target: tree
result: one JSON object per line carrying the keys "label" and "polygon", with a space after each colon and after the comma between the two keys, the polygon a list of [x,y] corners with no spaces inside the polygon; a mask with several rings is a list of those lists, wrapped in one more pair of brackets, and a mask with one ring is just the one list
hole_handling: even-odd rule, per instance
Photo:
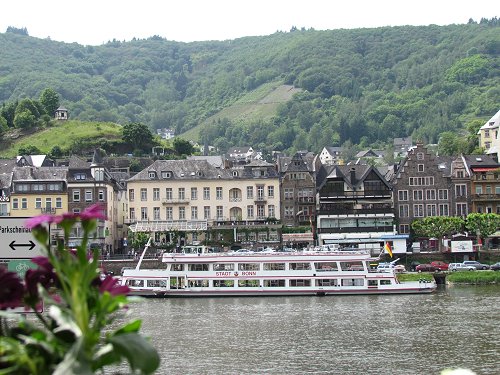
{"label": "tree", "polygon": [[195,151],[194,147],[189,141],[179,138],[175,138],[173,142],[173,146],[175,150],[178,155],[190,155]]}
{"label": "tree", "polygon": [[35,119],[38,119],[41,115],[38,108],[37,102],[27,98],[26,99],[22,99],[17,106],[15,112],[16,117],[17,115],[18,114],[24,112],[28,112],[33,115]]}
{"label": "tree", "polygon": [[23,112],[16,113],[16,115],[14,119],[14,126],[17,128],[29,128],[34,126],[36,122],[36,118],[35,117],[31,112],[27,111],[23,111]]}
{"label": "tree", "polygon": [[431,238],[433,237],[438,238],[438,250],[440,251],[443,237],[448,235],[448,236],[461,231],[464,225],[464,220],[459,217],[431,216],[421,219],[415,220],[411,225],[417,237],[424,237]]}
{"label": "tree", "polygon": [[130,123],[123,126],[123,134],[122,138],[124,142],[130,145],[132,149],[136,149],[144,151],[151,147],[153,143],[153,135],[150,129],[145,125],[141,123]]}
{"label": "tree", "polygon": [[8,131],[8,126],[7,121],[4,117],[0,115],[0,134],[3,134],[7,129]]}
{"label": "tree", "polygon": [[32,145],[27,145],[19,148],[18,153],[20,155],[38,155],[43,153],[36,147],[37,146]]}
{"label": "tree", "polygon": [[59,96],[54,90],[50,88],[46,88],[41,94],[39,100],[46,114],[50,116],[54,116],[55,112],[59,106]]}
{"label": "tree", "polygon": [[465,227],[470,231],[477,235],[481,239],[483,244],[486,238],[497,231],[500,226],[500,215],[493,213],[470,213],[466,218]]}

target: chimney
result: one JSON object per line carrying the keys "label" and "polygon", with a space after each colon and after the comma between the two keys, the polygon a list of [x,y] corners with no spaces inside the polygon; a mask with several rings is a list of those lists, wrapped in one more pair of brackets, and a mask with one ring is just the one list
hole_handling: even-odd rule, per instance
{"label": "chimney", "polygon": [[356,182],[355,169],[356,168],[352,167],[350,169],[350,181],[353,186],[354,186]]}

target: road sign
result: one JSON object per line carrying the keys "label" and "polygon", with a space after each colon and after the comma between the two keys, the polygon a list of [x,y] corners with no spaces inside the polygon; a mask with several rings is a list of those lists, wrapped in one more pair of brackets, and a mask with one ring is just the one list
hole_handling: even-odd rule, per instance
{"label": "road sign", "polygon": [[30,269],[36,269],[38,266],[34,263],[27,259],[18,259],[14,260],[10,260],[8,263],[8,271],[15,272],[16,272],[21,279],[24,279],[27,270]]}
{"label": "road sign", "polygon": [[31,232],[31,229],[25,228],[25,222],[28,218],[10,217],[0,217],[0,258],[5,259],[29,259],[42,254],[42,247],[35,240]]}

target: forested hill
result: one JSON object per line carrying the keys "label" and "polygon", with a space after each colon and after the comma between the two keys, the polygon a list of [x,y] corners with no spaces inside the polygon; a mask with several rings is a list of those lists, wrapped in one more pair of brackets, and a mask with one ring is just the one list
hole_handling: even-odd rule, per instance
{"label": "forested hill", "polygon": [[[323,146],[349,143],[382,146],[394,137],[412,136],[430,143],[436,142],[441,133],[483,123],[500,109],[500,23],[496,19],[460,25],[415,27],[411,26],[364,29],[320,31],[295,29],[261,37],[248,37],[227,41],[180,43],[157,37],[126,42],[112,41],[100,46],[69,44],[7,32],[0,35],[0,102],[9,103],[21,98],[37,98],[45,88],[51,88],[60,94],[60,101],[74,119],[122,123],[139,122],[154,128],[174,128],[179,135],[203,123],[202,138],[224,150],[229,146],[251,145],[259,148],[291,151],[303,149],[319,152]],[[294,85],[300,92],[277,108],[274,117],[253,116],[207,120],[224,109],[252,97],[259,99],[263,88],[281,85]]]}

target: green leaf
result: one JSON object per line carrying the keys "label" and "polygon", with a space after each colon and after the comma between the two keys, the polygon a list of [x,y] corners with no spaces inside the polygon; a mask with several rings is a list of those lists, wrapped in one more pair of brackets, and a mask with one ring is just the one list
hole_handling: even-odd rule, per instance
{"label": "green leaf", "polygon": [[126,324],[126,325],[122,327],[114,333],[114,335],[118,335],[127,333],[138,332],[142,324],[142,321],[140,320],[136,320]]}
{"label": "green leaf", "polygon": [[116,352],[127,359],[132,370],[140,370],[146,374],[152,374],[158,368],[160,361],[159,355],[149,341],[147,341],[140,335],[136,333],[127,333],[109,337],[108,340],[113,346]]}
{"label": "green leaf", "polygon": [[78,340],[73,346],[71,350],[67,352],[62,362],[59,363],[55,369],[53,375],[95,375],[90,366],[90,361],[85,360],[82,347],[82,340]]}

